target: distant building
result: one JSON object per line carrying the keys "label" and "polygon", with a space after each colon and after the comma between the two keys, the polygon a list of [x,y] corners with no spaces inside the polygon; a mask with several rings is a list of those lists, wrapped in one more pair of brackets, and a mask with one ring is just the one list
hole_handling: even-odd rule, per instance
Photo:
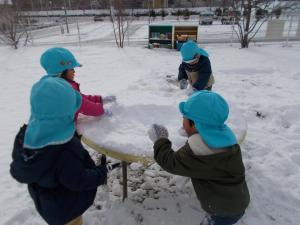
{"label": "distant building", "polygon": [[6,5],[4,4],[8,5],[11,5],[12,3],[12,1],[10,0],[0,0],[0,5]]}
{"label": "distant building", "polygon": [[177,8],[178,7],[184,8],[195,7],[227,7],[231,5],[232,4],[232,0],[169,0],[169,7],[173,7]]}
{"label": "distant building", "polygon": [[[124,8],[128,9],[132,9],[141,8],[143,7],[144,0],[123,0],[123,4]],[[96,8],[104,9],[109,7],[109,3],[108,1],[90,0],[91,8],[98,9]]]}
{"label": "distant building", "polygon": [[152,0],[152,7],[155,8],[167,8],[168,6],[168,0]]}
{"label": "distant building", "polygon": [[142,5],[144,9],[145,8],[165,8],[169,7],[168,0],[144,0]]}

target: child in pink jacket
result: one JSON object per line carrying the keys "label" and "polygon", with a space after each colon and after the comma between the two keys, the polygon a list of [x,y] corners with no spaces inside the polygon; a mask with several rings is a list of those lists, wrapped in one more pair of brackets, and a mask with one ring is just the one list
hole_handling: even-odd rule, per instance
{"label": "child in pink jacket", "polygon": [[74,82],[75,70],[73,69],[69,69],[62,72],[61,77],[71,84],[72,87],[81,94],[82,98],[82,102],[81,106],[75,115],[75,121],[77,121],[78,115],[79,113],[90,116],[100,116],[104,114],[110,116],[112,115],[111,111],[108,110],[103,108],[103,104],[116,101],[116,97],[114,96],[107,96],[102,98],[100,95],[86,95],[81,93],[80,88],[80,84],[75,81]]}

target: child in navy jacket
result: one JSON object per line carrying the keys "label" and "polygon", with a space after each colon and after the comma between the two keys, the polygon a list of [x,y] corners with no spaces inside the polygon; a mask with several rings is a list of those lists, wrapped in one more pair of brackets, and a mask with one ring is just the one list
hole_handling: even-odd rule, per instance
{"label": "child in navy jacket", "polygon": [[61,225],[70,223],[79,225],[82,224],[82,215],[93,203],[97,191],[97,187],[105,182],[107,175],[107,169],[103,162],[100,166],[96,166],[87,151],[82,145],[75,131],[75,127],[74,116],[81,104],[81,95],[76,91],[62,78],[49,76],[45,76],[32,87],[30,100],[31,108],[31,115],[27,126],[23,126],[16,136],[12,156],[13,160],[10,167],[10,173],[17,181],[28,185],[28,190],[37,210],[43,219],[50,225]]}

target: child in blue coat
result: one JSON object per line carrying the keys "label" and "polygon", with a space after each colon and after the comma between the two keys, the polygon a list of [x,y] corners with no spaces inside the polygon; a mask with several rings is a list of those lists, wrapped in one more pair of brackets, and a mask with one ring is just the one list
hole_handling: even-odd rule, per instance
{"label": "child in blue coat", "polygon": [[80,94],[76,91],[62,78],[49,76],[45,76],[32,86],[30,99],[31,109],[31,114],[27,127],[25,124],[19,131],[15,138],[12,156],[13,161],[10,166],[10,173],[17,181],[28,185],[28,190],[37,210],[43,219],[50,225],[58,225],[71,224],[82,225],[82,214],[93,204],[98,186],[104,184],[107,176],[107,169],[103,162],[100,166],[96,166],[86,149],[83,147],[75,131],[74,115],[79,108],[82,102]]}
{"label": "child in blue coat", "polygon": [[179,67],[178,79],[179,83],[181,89],[185,89],[189,82],[194,91],[207,90],[211,90],[214,83],[214,77],[212,73],[211,65],[208,53],[201,48],[199,48],[195,42],[190,40],[183,44],[180,50],[182,58],[182,62]]}

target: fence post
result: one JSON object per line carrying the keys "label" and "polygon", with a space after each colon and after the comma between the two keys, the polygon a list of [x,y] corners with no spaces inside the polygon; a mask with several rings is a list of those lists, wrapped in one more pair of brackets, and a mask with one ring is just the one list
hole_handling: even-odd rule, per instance
{"label": "fence post", "polygon": [[288,29],[288,32],[286,40],[286,46],[288,47],[289,46],[289,42],[290,34],[292,26],[293,19],[293,15],[290,16],[290,21]]}
{"label": "fence post", "polygon": [[234,24],[232,22],[231,28],[232,30],[231,35],[230,46],[234,45],[233,44],[234,28]]}

